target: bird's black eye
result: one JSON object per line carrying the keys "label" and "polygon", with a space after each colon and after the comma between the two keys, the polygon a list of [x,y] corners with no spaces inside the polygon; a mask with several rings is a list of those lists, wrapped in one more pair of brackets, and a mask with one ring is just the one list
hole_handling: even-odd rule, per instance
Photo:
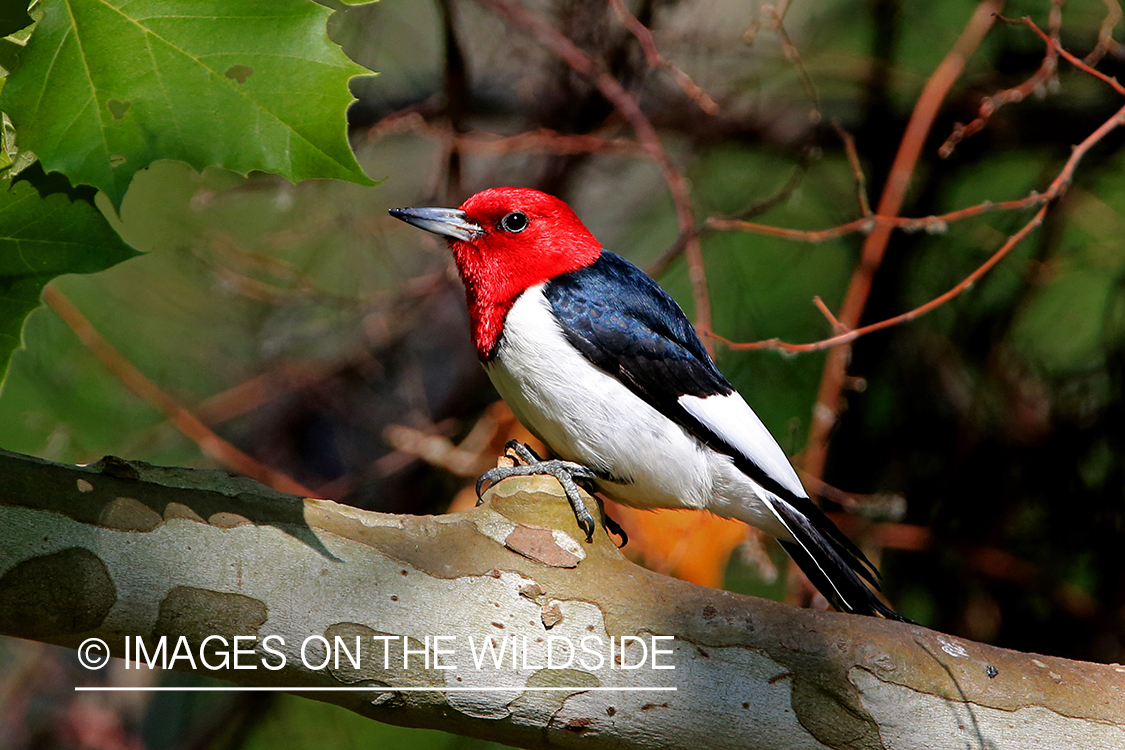
{"label": "bird's black eye", "polygon": [[525,213],[518,211],[513,211],[504,216],[500,222],[500,227],[506,231],[512,233],[519,233],[525,230],[529,224],[529,218]]}

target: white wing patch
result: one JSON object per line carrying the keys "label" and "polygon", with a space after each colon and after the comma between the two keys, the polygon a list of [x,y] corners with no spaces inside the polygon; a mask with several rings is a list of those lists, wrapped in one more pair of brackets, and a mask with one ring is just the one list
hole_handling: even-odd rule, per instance
{"label": "white wing patch", "polygon": [[807,495],[787,457],[763,423],[737,391],[727,395],[715,395],[703,398],[687,395],[681,396],[677,401],[690,415],[697,419],[723,440],[763,470],[785,488],[802,498]]}

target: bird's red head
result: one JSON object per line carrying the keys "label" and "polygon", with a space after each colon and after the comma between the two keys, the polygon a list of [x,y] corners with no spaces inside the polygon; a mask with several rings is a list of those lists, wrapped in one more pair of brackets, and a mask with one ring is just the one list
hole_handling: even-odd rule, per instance
{"label": "bird's red head", "polygon": [[519,295],[527,289],[563,273],[580,269],[596,261],[601,252],[601,246],[568,205],[554,197],[533,189],[502,187],[485,190],[471,197],[458,210],[430,208],[392,209],[391,214],[416,226],[446,236],[465,286],[474,339],[480,359],[487,359],[500,335],[506,315]]}

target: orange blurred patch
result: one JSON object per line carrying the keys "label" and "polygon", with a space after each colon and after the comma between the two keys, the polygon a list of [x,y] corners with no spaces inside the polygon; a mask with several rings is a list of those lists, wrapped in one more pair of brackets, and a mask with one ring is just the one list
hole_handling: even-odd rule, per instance
{"label": "orange blurred patch", "polygon": [[721,587],[728,561],[732,553],[753,531],[750,527],[738,521],[719,517],[705,511],[685,510],[642,511],[606,501],[606,512],[621,525],[629,536],[629,543],[626,550],[631,556],[638,557],[651,569],[690,582],[717,588]]}

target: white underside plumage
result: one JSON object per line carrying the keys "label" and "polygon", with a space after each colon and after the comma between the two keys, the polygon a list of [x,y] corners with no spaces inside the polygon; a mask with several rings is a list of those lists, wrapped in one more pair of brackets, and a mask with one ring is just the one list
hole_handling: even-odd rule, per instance
{"label": "white underside plumage", "polygon": [[[638,508],[697,508],[745,521],[785,541],[794,540],[770,505],[783,502],[740,471],[731,458],[706,446],[611,376],[592,364],[568,342],[543,293],[541,284],[525,290],[508,313],[499,352],[486,369],[494,385],[520,421],[559,456],[621,480],[599,482],[599,489],[616,501]],[[679,402],[693,416],[796,494],[805,495],[797,476],[779,446],[739,394],[701,398],[683,395]]]}

